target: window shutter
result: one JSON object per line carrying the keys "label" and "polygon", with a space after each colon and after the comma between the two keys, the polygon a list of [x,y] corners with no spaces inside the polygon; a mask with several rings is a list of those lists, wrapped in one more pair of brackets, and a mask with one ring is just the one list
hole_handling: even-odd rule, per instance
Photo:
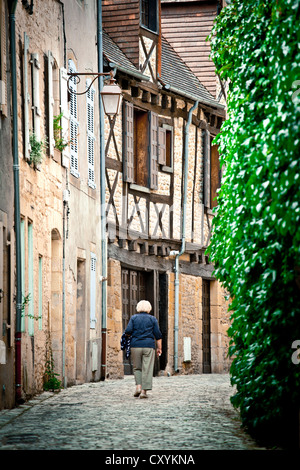
{"label": "window shutter", "polygon": [[203,200],[205,207],[210,208],[210,135],[209,131],[203,129],[202,134],[203,156]]}
{"label": "window shutter", "polygon": [[53,67],[54,61],[53,56],[51,51],[48,51],[48,111],[49,133],[48,138],[49,148],[49,152],[50,156],[54,156],[54,147],[55,145],[54,138],[53,119],[54,115],[53,110],[54,106],[53,87]]}
{"label": "window shutter", "polygon": [[123,177],[124,181],[133,183],[134,181],[134,131],[133,127],[134,119],[134,109],[132,104],[128,102],[124,102],[123,115],[124,134],[123,149]]}
{"label": "window shutter", "polygon": [[[78,120],[77,97],[76,93],[77,89],[76,77],[72,77],[69,81],[70,95],[70,173],[74,176],[78,178],[79,177],[78,158]],[[76,72],[76,69],[73,61],[69,60],[69,73]]]}
{"label": "window shutter", "polygon": [[[94,158],[94,143],[95,139],[94,130],[94,100],[95,90],[92,86],[86,94],[87,114],[87,144],[88,166],[88,185],[93,188],[96,189],[95,181]],[[86,85],[87,90],[91,83],[91,80],[87,80]]]}
{"label": "window shutter", "polygon": [[28,293],[30,296],[28,306],[28,334],[33,337],[34,334],[34,265],[33,242],[33,227],[32,223],[28,223],[28,281]]}
{"label": "window shutter", "polygon": [[158,136],[159,140],[158,155],[158,163],[162,165],[166,165],[166,129],[164,128],[159,127],[159,132]]}
{"label": "window shutter", "polygon": [[[23,302],[26,294],[25,287],[25,220],[21,218],[21,273],[22,281],[21,279],[22,293],[22,300]],[[22,311],[21,318],[21,331],[24,332],[25,330],[25,311]]]}
{"label": "window shutter", "polygon": [[0,47],[1,47],[0,51],[1,59],[0,64],[1,62],[0,79],[0,110],[3,116],[7,116],[7,60],[6,37],[6,23],[5,2],[2,0],[0,0],[0,18],[1,26]]}
{"label": "window shutter", "polygon": [[90,280],[90,328],[95,329],[96,325],[96,255],[93,253],[91,253],[91,259]]}
{"label": "window shutter", "polygon": [[150,189],[157,189],[158,185],[158,128],[158,114],[151,112],[150,115],[150,176]]}
{"label": "window shutter", "polygon": [[42,330],[42,324],[43,296],[43,260],[42,256],[39,256],[39,274],[38,293],[38,304],[39,314],[38,316],[39,320],[39,330]]}
{"label": "window shutter", "polygon": [[24,48],[23,67],[23,71],[24,93],[24,155],[25,159],[30,159],[30,149],[29,128],[29,105],[30,97],[29,93],[28,72],[28,64],[29,42],[29,38],[24,31]]}
{"label": "window shutter", "polygon": [[39,140],[41,139],[40,132],[40,124],[41,112],[40,107],[39,84],[39,72],[40,68],[39,57],[37,53],[33,53],[31,56],[32,72],[32,82],[33,94],[32,98],[33,120],[33,129],[36,139]]}
{"label": "window shutter", "polygon": [[[68,99],[67,78],[68,80],[67,71],[65,68],[61,68],[60,71],[60,114],[62,115],[61,119],[62,137],[63,140],[69,142],[69,118]],[[67,168],[69,168],[70,150],[69,145],[64,148],[62,152],[62,165]]]}

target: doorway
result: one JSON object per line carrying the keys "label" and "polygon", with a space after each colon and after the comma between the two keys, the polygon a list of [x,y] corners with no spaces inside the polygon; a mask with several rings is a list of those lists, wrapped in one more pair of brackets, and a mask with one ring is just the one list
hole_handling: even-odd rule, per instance
{"label": "doorway", "polygon": [[86,352],[85,343],[86,327],[85,329],[86,322],[86,318],[85,314],[86,308],[86,269],[85,260],[77,259],[77,287],[76,310],[76,383],[83,383],[85,380],[85,360]]}
{"label": "doorway", "polygon": [[202,317],[203,331],[202,335],[203,355],[203,373],[211,373],[211,346],[210,337],[211,333],[210,322],[210,281],[202,279]]}
{"label": "doorway", "polygon": [[[154,295],[154,291],[153,287],[154,283],[154,271],[148,272],[126,268],[122,268],[121,274],[122,278],[122,330],[124,331],[127,326],[132,315],[136,314],[136,305],[141,300],[148,300],[152,306],[152,312],[155,316],[155,308],[153,300]],[[123,356],[124,374],[127,375],[133,374],[133,370],[130,358],[126,360],[125,351],[123,351]]]}

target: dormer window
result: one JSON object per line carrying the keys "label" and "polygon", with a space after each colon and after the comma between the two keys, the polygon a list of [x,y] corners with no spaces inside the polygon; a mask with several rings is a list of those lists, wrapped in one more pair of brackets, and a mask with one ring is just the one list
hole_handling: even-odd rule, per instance
{"label": "dormer window", "polygon": [[158,15],[157,0],[141,0],[141,26],[142,26],[154,32],[158,32]]}

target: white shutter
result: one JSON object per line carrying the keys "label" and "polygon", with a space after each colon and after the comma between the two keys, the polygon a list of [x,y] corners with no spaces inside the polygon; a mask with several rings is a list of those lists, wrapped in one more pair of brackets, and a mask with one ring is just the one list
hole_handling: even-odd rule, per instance
{"label": "white shutter", "polygon": [[95,329],[96,325],[96,255],[93,253],[91,253],[91,258],[90,279],[90,328]]}
{"label": "white shutter", "polygon": [[96,189],[95,180],[95,174],[94,163],[95,165],[94,156],[94,144],[95,140],[94,129],[94,104],[95,90],[93,87],[89,87],[91,83],[91,80],[87,80],[86,85],[87,89],[89,88],[86,94],[87,116],[87,144],[88,166],[88,185],[93,188]]}
{"label": "white shutter", "polygon": [[157,189],[158,185],[158,115],[152,111],[150,114],[150,176],[150,189]]}
{"label": "white shutter", "polygon": [[40,121],[41,115],[40,104],[39,81],[39,72],[40,68],[39,57],[37,53],[31,54],[32,74],[32,82],[33,94],[32,99],[33,121],[33,129],[35,136],[39,142],[41,138],[40,134]]}
{"label": "white shutter", "polygon": [[134,109],[132,103],[125,101],[123,111],[123,177],[124,181],[132,183],[134,182]]}
{"label": "white shutter", "polygon": [[24,31],[24,45],[23,68],[23,72],[24,94],[24,155],[25,159],[30,159],[30,149],[29,128],[29,105],[30,97],[29,93],[28,72],[28,64],[29,42],[29,38]]}
{"label": "white shutter", "polygon": [[53,111],[54,107],[53,86],[53,69],[54,59],[51,51],[48,51],[48,113],[49,131],[48,140],[50,157],[54,155],[54,149],[55,143],[54,139],[53,120],[54,115]]}
{"label": "white shutter", "polygon": [[158,157],[158,163],[162,165],[166,165],[166,129],[164,128],[159,127],[159,132],[158,136],[159,140]]}
{"label": "white shutter", "polygon": [[[69,142],[69,118],[68,99],[67,78],[68,80],[67,71],[65,68],[61,68],[60,71],[60,114],[62,114],[61,121],[62,132],[62,136],[63,140]],[[67,168],[69,168],[70,149],[68,144],[62,152],[62,165]]]}
{"label": "white shutter", "polygon": [[[70,96],[70,173],[74,175],[75,177],[79,178],[78,157],[78,120],[77,97],[76,93],[77,89],[76,77],[74,77],[69,80]],[[75,65],[73,61],[69,60],[69,73],[76,72]]]}

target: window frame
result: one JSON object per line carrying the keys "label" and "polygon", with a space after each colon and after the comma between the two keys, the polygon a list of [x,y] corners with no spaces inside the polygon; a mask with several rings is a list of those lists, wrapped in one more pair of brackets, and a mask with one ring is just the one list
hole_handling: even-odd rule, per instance
{"label": "window frame", "polygon": [[[134,185],[134,189],[138,188],[147,192],[153,189],[158,189],[158,154],[159,144],[158,140],[159,126],[159,117],[157,113],[139,107],[128,101],[124,101],[123,108],[123,180]],[[144,145],[143,149],[146,153],[143,168],[147,173],[143,181],[136,176],[136,167],[142,168],[137,159],[137,142],[135,137],[137,134],[137,119],[139,114],[144,116],[139,120],[145,122],[141,125],[147,125],[147,139],[144,139]]]}
{"label": "window frame", "polygon": [[[140,26],[144,28],[153,33],[158,34],[159,32],[159,28],[158,13],[159,15],[158,1],[156,0],[140,0]],[[155,7],[155,12],[151,18],[149,17],[149,13],[153,7],[154,5]],[[145,22],[143,17],[147,14],[147,22],[146,20]],[[148,10],[146,13],[146,9]]]}

